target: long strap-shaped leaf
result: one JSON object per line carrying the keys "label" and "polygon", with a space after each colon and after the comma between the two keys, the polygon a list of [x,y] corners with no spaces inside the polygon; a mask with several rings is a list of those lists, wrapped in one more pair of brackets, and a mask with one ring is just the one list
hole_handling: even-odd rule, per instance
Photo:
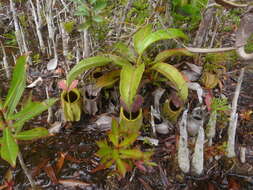
{"label": "long strap-shaped leaf", "polygon": [[1,149],[1,157],[8,162],[13,167],[15,167],[16,163],[16,160],[19,150],[18,146],[13,136],[12,135],[10,128],[5,128],[3,131],[3,137]]}
{"label": "long strap-shaped leaf", "polygon": [[138,54],[140,55],[144,54],[143,53],[147,48],[149,46],[155,42],[162,40],[177,38],[182,38],[186,39],[188,38],[181,30],[172,28],[170,28],[166,30],[159,30],[148,35],[140,42],[136,44],[135,48]]}
{"label": "long strap-shaped leaf", "polygon": [[133,37],[134,49],[135,47],[136,52],[140,52],[139,51],[138,47],[140,47],[143,41],[146,37],[152,33],[152,26],[153,25],[149,24],[147,25],[142,28],[137,32],[135,34]]}
{"label": "long strap-shaped leaf", "polygon": [[144,64],[142,64],[138,66],[137,67],[129,65],[124,66],[122,69],[120,77],[120,94],[122,99],[129,109],[130,111],[131,105],[132,105],[137,92],[138,87],[142,77],[145,68]]}
{"label": "long strap-shaped leaf", "polygon": [[157,63],[151,68],[157,71],[163,75],[171,81],[175,86],[178,92],[180,97],[185,101],[187,99],[188,93],[188,87],[186,82],[181,74],[174,66],[164,63]]}
{"label": "long strap-shaped leaf", "polygon": [[22,95],[25,88],[26,73],[25,69],[26,59],[28,57],[24,56],[20,56],[17,60],[17,62],[14,68],[14,72],[13,73],[9,91],[8,92],[6,99],[4,103],[4,108],[7,109],[7,115],[9,115],[13,113]]}
{"label": "long strap-shaped leaf", "polygon": [[193,54],[186,49],[184,48],[177,48],[175,49],[171,49],[160,52],[155,58],[155,62],[162,62],[169,58],[169,57],[174,56],[193,56]]}
{"label": "long strap-shaped leaf", "polygon": [[49,108],[50,107],[58,100],[54,98],[51,99],[46,100],[43,102],[30,102],[24,106],[24,108],[19,112],[8,117],[9,120],[16,120],[16,122],[12,125],[15,127],[20,127],[27,121],[38,115]]}
{"label": "long strap-shaped leaf", "polygon": [[127,61],[117,56],[113,55],[100,55],[102,56],[97,56],[88,58],[81,61],[71,69],[67,76],[67,84],[70,85],[77,76],[84,72],[84,71],[94,67],[103,66],[110,63],[111,62],[117,65],[122,66],[126,64],[130,64]]}

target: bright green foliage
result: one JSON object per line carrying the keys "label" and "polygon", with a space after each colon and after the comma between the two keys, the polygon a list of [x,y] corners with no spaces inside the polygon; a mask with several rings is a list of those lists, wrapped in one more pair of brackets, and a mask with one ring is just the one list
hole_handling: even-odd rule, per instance
{"label": "bright green foliage", "polygon": [[182,100],[186,101],[188,94],[188,87],[186,82],[183,77],[177,69],[171,65],[164,63],[157,63],[151,68],[157,71],[163,75],[173,83],[177,89],[178,93]]}
{"label": "bright green foliage", "polygon": [[109,141],[108,143],[106,140],[100,141],[98,141],[97,144],[99,147],[97,154],[101,159],[101,163],[103,164],[104,168],[108,168],[112,166],[114,163],[116,166],[116,172],[120,174],[123,178],[125,176],[126,172],[131,170],[137,160],[144,164],[151,165],[155,163],[150,162],[150,161],[152,154],[151,152],[142,152],[140,149],[133,147],[133,144],[136,140],[138,136],[138,133],[129,135],[126,135],[123,131],[122,133],[122,128],[126,126],[119,126],[118,122],[113,117],[112,122],[112,128],[110,132],[108,133]]}
{"label": "bright green foliage", "polygon": [[103,22],[104,20],[104,18],[102,14],[107,5],[107,1],[105,0],[90,0],[86,1],[80,0],[70,0],[77,4],[77,9],[75,15],[80,16],[84,16],[86,21],[79,26],[79,29],[84,30],[90,28],[92,25]]}
{"label": "bright green foliage", "polygon": [[18,113],[13,113],[19,103],[22,95],[25,88],[26,74],[26,56],[20,56],[17,61],[16,65],[15,65],[10,87],[8,93],[4,102],[1,102],[0,109],[0,127],[3,131],[3,135],[0,141],[1,147],[1,158],[9,162],[12,167],[15,167],[16,163],[16,159],[19,151],[18,144],[17,140],[31,140],[47,136],[49,132],[44,128],[36,128],[29,130],[25,131],[21,131],[23,126],[25,122],[31,119],[46,110],[55,103],[57,99],[49,99],[43,102],[37,102],[27,101],[23,107]]}
{"label": "bright green foliage", "polygon": [[17,143],[14,138],[10,128],[4,128],[3,133],[3,141],[1,145],[1,157],[5,160],[9,162],[12,167],[15,167],[16,163],[16,160],[19,150]]}
{"label": "bright green foliage", "polygon": [[142,55],[143,53],[147,48],[148,47],[155,42],[162,40],[166,40],[170,39],[181,38],[187,39],[187,37],[182,31],[178,29],[170,28],[171,29],[163,30],[159,30],[155,32],[153,32],[148,35],[135,46],[135,48],[139,55]]}
{"label": "bright green foliage", "polygon": [[211,105],[211,110],[214,111],[224,111],[229,110],[229,107],[227,98],[212,98]]}
{"label": "bright green foliage", "polygon": [[128,110],[131,110],[131,107],[134,101],[135,97],[137,93],[137,90],[141,81],[143,73],[145,69],[145,65],[143,64],[141,64],[137,66],[137,67],[129,65],[124,66],[122,69],[120,77],[120,94],[122,99],[128,108]]}
{"label": "bright green foliage", "polygon": [[[133,23],[137,25],[141,25],[145,23],[145,21],[149,16],[150,18],[150,13],[151,13],[149,9],[149,1],[145,0],[134,0],[131,8],[128,12],[126,20],[128,22]],[[125,1],[125,7],[128,2],[129,1]]]}
{"label": "bright green foliage", "polygon": [[206,0],[172,0],[172,16],[173,16],[175,21],[178,26],[182,25],[184,23],[191,23],[190,28],[196,27],[198,23],[201,19],[201,9],[205,7],[208,1]]}
{"label": "bright green foliage", "polygon": [[[166,50],[166,52],[162,54],[158,54],[158,57],[154,61],[145,54],[145,50],[146,50],[154,43],[161,40],[165,40],[179,38],[187,39],[187,37],[181,30],[172,28],[164,30],[159,30],[155,32],[152,32],[152,25],[146,25],[134,34],[133,38],[133,42],[134,46],[133,48],[122,43],[117,43],[115,47],[115,51],[119,56],[108,54],[93,57],[85,59],[81,61],[74,67],[70,71],[67,76],[67,84],[69,85],[78,75],[82,73],[86,70],[94,67],[103,66],[112,63],[118,66],[123,67],[120,77],[120,93],[123,100],[127,107],[130,108],[133,103],[139,85],[144,71],[150,71],[150,66],[157,64],[153,69],[161,73],[169,80],[173,83],[178,90],[179,96],[182,100],[186,100],[188,95],[188,90],[186,82],[179,71],[174,67],[162,62],[163,61],[171,56],[178,55],[184,55],[191,56],[191,53],[184,49]],[[135,65],[136,66],[131,66],[130,62]],[[161,71],[160,67],[163,67]]]}
{"label": "bright green foliage", "polygon": [[65,31],[70,34],[74,29],[74,25],[76,24],[75,21],[67,21],[69,22],[65,22],[63,23],[64,29]]}

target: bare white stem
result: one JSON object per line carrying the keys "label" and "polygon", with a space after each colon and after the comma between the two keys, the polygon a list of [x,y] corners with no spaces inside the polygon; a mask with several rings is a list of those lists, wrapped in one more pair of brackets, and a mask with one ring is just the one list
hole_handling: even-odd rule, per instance
{"label": "bare white stem", "polygon": [[88,30],[87,29],[82,32],[83,46],[83,58],[85,58],[89,57],[90,53],[89,34]]}
{"label": "bare white stem", "polygon": [[244,47],[244,46],[240,47],[239,47],[236,51],[239,56],[244,60],[253,60],[253,53],[246,53]]}
{"label": "bare white stem", "polygon": [[70,38],[68,33],[66,31],[64,27],[64,23],[62,21],[60,25],[61,27],[62,40],[63,54],[66,58],[67,57],[69,49],[68,47],[68,43]]}
{"label": "bare white stem", "polygon": [[229,51],[237,49],[236,47],[219,48],[195,48],[183,46],[189,51],[195,53],[215,53]]}
{"label": "bare white stem", "polygon": [[39,45],[42,53],[43,52],[44,54],[45,50],[45,46],[44,43],[42,36],[41,29],[42,24],[41,19],[37,14],[40,14],[40,6],[38,4],[39,4],[38,1],[38,0],[37,1],[37,7],[38,5],[39,6],[36,10],[35,7],[32,1],[33,0],[29,0],[31,7],[32,15],[33,15],[36,28],[36,32],[38,37],[39,43]]}
{"label": "bare white stem", "polygon": [[217,111],[212,111],[210,115],[210,118],[208,122],[206,131],[206,135],[209,140],[209,146],[212,146],[212,140],[215,136],[216,128],[217,115]]}
{"label": "bare white stem", "polygon": [[195,146],[192,162],[192,169],[193,173],[199,175],[201,174],[203,170],[204,160],[204,142],[205,140],[204,135],[204,131],[203,126],[200,126],[198,133],[198,135]]}
{"label": "bare white stem", "polygon": [[10,8],[11,10],[14,23],[15,33],[16,38],[19,48],[21,52],[21,54],[25,53],[25,51],[23,47],[23,42],[21,33],[20,28],[20,27],[17,15],[15,8],[15,3],[14,5],[13,0],[10,0]]}
{"label": "bare white stem", "polygon": [[246,147],[242,146],[240,148],[240,161],[243,163],[247,162],[246,161]]}
{"label": "bare white stem", "polygon": [[188,109],[183,112],[182,118],[179,124],[180,134],[178,150],[178,161],[179,167],[184,173],[188,173],[190,168],[189,150],[188,147],[188,136],[186,126],[187,128],[187,117]]}
{"label": "bare white stem", "polygon": [[245,68],[242,68],[240,74],[236,88],[232,103],[232,110],[231,110],[229,126],[228,131],[228,141],[227,152],[227,156],[230,158],[235,157],[235,139],[237,123],[238,118],[237,109],[238,100],[240,92],[241,86],[243,80]]}
{"label": "bare white stem", "polygon": [[[53,114],[52,109],[50,106],[48,109],[48,113],[47,122],[50,123],[52,122]],[[49,96],[48,88],[46,85],[46,93],[47,99],[51,98]]]}
{"label": "bare white stem", "polygon": [[19,151],[18,156],[18,157],[21,167],[22,168],[30,183],[32,190],[36,190],[36,186],[34,181],[28,170],[28,169],[25,164],[21,153]]}
{"label": "bare white stem", "polygon": [[52,41],[54,38],[54,36],[55,32],[53,20],[52,13],[52,9],[53,1],[51,0],[46,0],[46,12],[45,10],[46,15],[45,16],[48,28],[49,37]]}
{"label": "bare white stem", "polygon": [[9,80],[11,76],[9,68],[9,64],[8,63],[6,54],[5,49],[2,43],[1,44],[1,40],[0,42],[3,54],[3,66],[5,70],[6,74],[6,76]]}

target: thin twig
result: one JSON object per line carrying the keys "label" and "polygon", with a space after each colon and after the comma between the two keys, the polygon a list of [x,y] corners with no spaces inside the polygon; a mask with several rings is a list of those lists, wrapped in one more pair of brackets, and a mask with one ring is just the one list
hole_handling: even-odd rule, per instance
{"label": "thin twig", "polygon": [[237,109],[238,100],[240,92],[241,86],[243,80],[245,68],[242,68],[240,74],[236,88],[232,103],[232,110],[231,110],[229,126],[228,133],[228,141],[227,152],[227,156],[230,158],[234,157],[236,155],[235,152],[235,139],[237,123],[238,116]]}
{"label": "thin twig", "polygon": [[18,153],[18,158],[21,166],[30,183],[32,190],[36,190],[36,187],[35,182],[29,172],[28,169],[25,164],[22,156],[21,152]]}

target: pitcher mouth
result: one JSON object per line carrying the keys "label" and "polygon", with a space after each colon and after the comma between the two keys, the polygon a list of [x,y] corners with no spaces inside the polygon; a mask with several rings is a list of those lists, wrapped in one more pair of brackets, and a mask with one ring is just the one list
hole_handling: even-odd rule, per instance
{"label": "pitcher mouth", "polygon": [[72,90],[68,92],[65,92],[63,95],[64,102],[65,101],[69,103],[73,103],[76,102],[79,98],[80,96],[77,91]]}
{"label": "pitcher mouth", "polygon": [[141,115],[141,111],[142,113],[141,109],[135,112],[131,112],[131,116],[130,113],[125,110],[121,107],[121,111],[124,118],[128,120],[137,120]]}

